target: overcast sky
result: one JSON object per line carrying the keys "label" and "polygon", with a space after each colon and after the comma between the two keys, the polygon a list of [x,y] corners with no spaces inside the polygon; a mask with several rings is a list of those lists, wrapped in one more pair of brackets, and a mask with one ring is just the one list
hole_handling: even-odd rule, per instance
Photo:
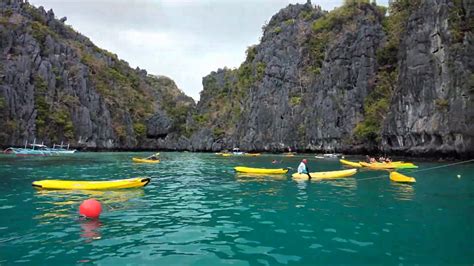
{"label": "overcast sky", "polygon": [[[211,72],[226,66],[230,68],[238,67],[245,58],[245,50],[249,46],[257,43],[262,34],[261,27],[277,12],[291,3],[305,3],[305,0],[167,0],[29,0],[34,6],[44,6],[46,10],[53,9],[58,18],[67,17],[66,23],[89,38],[98,46],[118,55],[122,59],[126,61],[134,68],[138,66],[152,74],[169,76],[186,94],[197,100],[202,89],[202,78]],[[312,4],[321,5],[323,9],[330,10],[342,4],[343,0],[312,0]],[[386,5],[388,0],[378,0],[377,3]]]}

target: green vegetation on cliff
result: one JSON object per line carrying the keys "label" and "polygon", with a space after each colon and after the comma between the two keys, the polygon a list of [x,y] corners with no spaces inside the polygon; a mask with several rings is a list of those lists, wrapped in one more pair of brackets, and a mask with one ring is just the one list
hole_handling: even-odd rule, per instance
{"label": "green vegetation on cliff", "polygon": [[[307,69],[310,74],[319,75],[328,47],[333,40],[341,33],[344,28],[348,28],[352,31],[355,31],[356,22],[354,20],[364,14],[364,8],[372,8],[373,5],[367,0],[346,0],[344,5],[330,12],[325,13],[323,16],[315,20],[312,24],[312,34],[308,41],[309,52],[310,60]],[[375,6],[378,12],[378,17],[383,17],[385,13],[385,8],[381,7]],[[370,18],[375,21],[378,18]]]}
{"label": "green vegetation on cliff", "polygon": [[133,69],[125,62],[112,53],[95,46],[88,38],[75,31],[72,27],[65,24],[65,19],[57,20],[52,10],[48,11],[41,7],[37,8],[25,1],[19,0],[10,0],[0,4],[0,45],[5,56],[0,56],[0,84],[0,96],[6,96],[0,107],[0,119],[4,122],[0,128],[0,142],[6,145],[36,139],[49,144],[66,141],[74,145],[85,145],[91,147],[104,148],[139,147],[148,137],[152,146],[153,139],[165,137],[173,132],[178,136],[186,130],[186,117],[195,103],[177,88],[174,82],[164,81],[168,78],[156,78],[139,69]]}
{"label": "green vegetation on cliff", "polygon": [[40,76],[36,76],[34,84],[35,86],[35,98],[36,120],[36,128],[37,136],[41,139],[46,139],[58,143],[62,141],[69,141],[74,139],[74,128],[68,108],[60,102],[53,102],[48,95],[48,90],[46,82]]}
{"label": "green vegetation on cliff", "polygon": [[357,124],[354,130],[355,137],[361,141],[367,141],[373,144],[378,143],[381,137],[380,134],[382,128],[382,124],[387,114],[390,104],[398,79],[398,70],[397,66],[400,41],[406,31],[406,26],[409,16],[420,4],[420,0],[395,0],[389,7],[389,15],[383,21],[384,29],[387,35],[387,41],[377,52],[377,61],[379,68],[372,90],[364,101],[364,120]]}
{"label": "green vegetation on cliff", "polygon": [[463,5],[463,0],[452,0],[453,3],[450,9],[449,18],[448,16],[449,22],[449,26],[452,36],[452,41],[456,43],[462,43],[466,34],[470,32],[472,33],[474,29],[474,16],[467,14],[467,12]]}
{"label": "green vegetation on cliff", "polygon": [[155,89],[155,91],[158,95],[160,104],[162,109],[166,112],[173,122],[172,127],[172,131],[176,132],[176,133],[181,135],[190,136],[191,132],[187,125],[186,121],[191,112],[194,107],[194,104],[191,104],[191,99],[183,100],[183,98],[187,98],[178,88],[174,82],[170,79],[166,77],[159,77],[152,75],[148,75],[146,81],[149,85]]}
{"label": "green vegetation on cliff", "polygon": [[[267,65],[264,62],[256,60],[257,50],[257,46],[249,46],[246,51],[246,60],[236,69],[224,69],[218,73],[209,75],[203,79],[203,92],[201,96],[201,105],[199,113],[193,115],[195,126],[189,130],[193,131],[197,128],[211,127],[214,139],[218,139],[223,137],[227,134],[232,135],[242,115],[244,102],[248,95],[250,89],[263,79]],[[206,101],[209,97],[213,100]]]}

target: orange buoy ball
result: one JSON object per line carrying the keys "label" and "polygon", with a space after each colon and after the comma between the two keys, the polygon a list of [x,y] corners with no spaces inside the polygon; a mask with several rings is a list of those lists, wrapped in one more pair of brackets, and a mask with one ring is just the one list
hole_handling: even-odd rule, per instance
{"label": "orange buoy ball", "polygon": [[79,208],[79,213],[84,216],[90,218],[97,218],[100,216],[102,209],[100,202],[94,199],[89,199],[82,202]]}

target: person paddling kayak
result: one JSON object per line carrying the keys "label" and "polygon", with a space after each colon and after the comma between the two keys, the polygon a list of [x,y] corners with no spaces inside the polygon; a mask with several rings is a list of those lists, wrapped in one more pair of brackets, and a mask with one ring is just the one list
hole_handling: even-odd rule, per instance
{"label": "person paddling kayak", "polygon": [[157,154],[154,154],[146,158],[148,160],[159,160],[159,153],[155,153]]}
{"label": "person paddling kayak", "polygon": [[299,165],[297,171],[300,174],[307,174],[310,181],[311,177],[309,173],[309,170],[307,166],[307,159],[303,159]]}

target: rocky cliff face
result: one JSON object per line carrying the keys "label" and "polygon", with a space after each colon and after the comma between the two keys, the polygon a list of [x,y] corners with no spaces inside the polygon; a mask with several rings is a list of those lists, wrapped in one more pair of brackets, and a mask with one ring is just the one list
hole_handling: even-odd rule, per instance
{"label": "rocky cliff face", "polygon": [[416,155],[436,155],[474,156],[474,114],[473,3],[463,0],[438,0],[392,1],[387,17],[386,9],[364,0],[346,1],[345,5],[329,13],[310,3],[290,5],[274,15],[264,28],[260,44],[248,47],[246,60],[236,69],[220,69],[203,78],[203,89],[199,103],[195,106],[193,101],[182,93],[170,78],[148,75],[145,70],[132,69],[115,55],[99,48],[64,23],[66,19],[56,20],[53,12],[35,8],[20,0],[9,0],[0,2],[0,145],[22,145],[25,140],[52,142],[68,141],[75,146],[102,149],[158,149],[214,151],[236,147],[250,151],[283,151],[290,147],[296,151],[383,152]]}
{"label": "rocky cliff face", "polygon": [[188,110],[194,107],[192,99],[184,95],[169,78],[149,75],[143,70],[130,68],[126,62],[118,59],[116,55],[96,47],[91,41],[64,24],[66,18],[57,21],[52,10],[46,12],[42,7],[36,8],[20,0],[9,0],[0,2],[0,146],[21,145],[26,141],[44,142],[50,144],[65,141],[76,147],[106,149],[175,148],[181,135]]}
{"label": "rocky cliff face", "polygon": [[406,152],[414,154],[472,154],[474,150],[474,78],[473,72],[474,66],[474,41],[472,32],[473,22],[474,4],[470,1],[451,1],[445,0],[434,3],[427,1],[422,1],[418,9],[411,13],[407,25],[407,31],[401,43],[398,62],[400,70],[396,89],[390,108],[390,112],[384,123],[382,146],[384,150],[391,152]]}
{"label": "rocky cliff face", "polygon": [[196,113],[189,124],[195,129],[190,148],[197,150],[218,150],[237,146],[245,150],[281,151],[289,147],[297,150],[359,152],[368,150],[417,155],[436,155],[441,153],[468,156],[474,153],[473,135],[472,18],[472,4],[468,1],[393,1],[390,16],[386,17],[384,8],[362,1],[351,1],[344,6],[328,13],[309,3],[302,5],[291,5],[277,13],[265,27],[261,43],[248,49],[246,61],[237,69],[216,71],[203,79],[204,88]]}
{"label": "rocky cliff face", "polygon": [[[247,59],[238,70],[214,72],[203,80],[213,79],[220,80],[217,84],[223,84],[223,73],[233,76],[234,82],[226,84],[233,90],[239,90],[239,84],[248,79],[247,86],[240,86],[244,94],[239,104],[241,111],[239,119],[232,126],[231,134],[227,134],[218,147],[230,148],[234,145],[246,150],[280,151],[290,147],[299,150],[336,150],[347,149],[350,142],[354,126],[362,117],[364,99],[371,87],[370,80],[374,78],[377,70],[376,53],[385,36],[381,24],[381,15],[375,6],[365,4],[349,7],[336,15],[330,15],[309,3],[302,5],[291,5],[274,16],[265,28],[261,43],[249,49]],[[209,91],[217,91],[216,86],[210,86],[204,81],[204,90],[201,96],[202,102],[211,102],[215,95]],[[315,25],[315,21],[322,21],[323,26]],[[222,113],[223,117],[227,117],[229,113]],[[210,144],[206,148],[214,147]],[[232,101],[235,105],[235,96]]]}

